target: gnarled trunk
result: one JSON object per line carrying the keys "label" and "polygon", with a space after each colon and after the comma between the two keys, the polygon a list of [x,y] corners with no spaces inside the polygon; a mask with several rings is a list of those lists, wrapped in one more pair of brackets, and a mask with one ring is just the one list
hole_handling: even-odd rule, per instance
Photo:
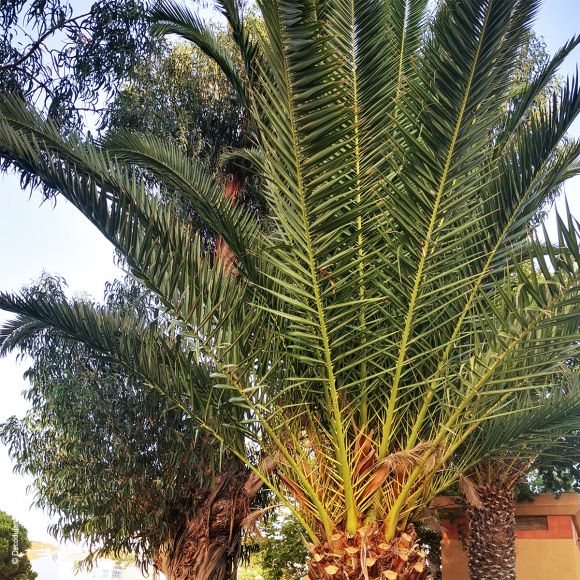
{"label": "gnarled trunk", "polygon": [[468,560],[471,580],[515,580],[515,551],[516,527],[514,490],[512,485],[498,486],[491,483],[477,488],[477,492],[480,500],[477,505],[468,504],[467,513],[469,527]]}
{"label": "gnarled trunk", "polygon": [[253,474],[248,475],[247,470],[239,465],[235,469],[223,472],[217,477],[215,487],[196,502],[198,507],[194,516],[183,525],[172,542],[156,554],[156,567],[170,580],[234,580],[237,576],[237,565],[240,549],[241,533],[244,520],[250,513],[252,503],[261,487],[261,481]]}
{"label": "gnarled trunk", "polygon": [[330,541],[312,547],[307,579],[312,580],[334,580],[338,579],[361,580],[429,580],[431,576],[426,560],[426,555],[417,542],[417,536],[413,526],[408,526],[407,530],[398,534],[392,541],[385,541],[385,526],[376,522],[361,528],[352,536],[344,532],[336,532]]}
{"label": "gnarled trunk", "polygon": [[193,518],[189,520],[173,545],[158,558],[158,567],[164,574],[168,580],[184,580],[188,579],[203,580],[231,580],[235,577],[240,541],[240,525],[241,517],[238,496],[224,497],[212,501],[211,496]]}

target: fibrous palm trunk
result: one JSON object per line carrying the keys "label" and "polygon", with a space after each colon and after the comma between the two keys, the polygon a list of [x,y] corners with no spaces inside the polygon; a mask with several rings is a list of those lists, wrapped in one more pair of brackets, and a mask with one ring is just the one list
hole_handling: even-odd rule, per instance
{"label": "fibrous palm trunk", "polygon": [[263,483],[253,474],[248,475],[244,468],[238,466],[236,471],[221,472],[213,489],[197,502],[198,506],[194,517],[190,518],[181,529],[169,548],[159,553],[156,559],[156,566],[170,580],[234,580],[237,576],[237,565],[241,544],[241,533],[245,520],[251,512],[251,506]]}
{"label": "fibrous palm trunk", "polygon": [[516,528],[514,490],[512,485],[503,486],[490,483],[477,489],[480,501],[477,506],[468,504],[467,513],[469,525],[468,560],[471,580],[515,580],[515,550]]}
{"label": "fibrous palm trunk", "polygon": [[307,579],[312,580],[334,580],[339,579],[360,580],[429,580],[431,576],[426,560],[426,555],[417,542],[417,536],[413,526],[409,525],[405,532],[401,532],[391,541],[385,540],[385,526],[375,522],[361,528],[353,535],[337,531],[329,542],[318,544],[312,548]]}
{"label": "fibrous palm trunk", "polygon": [[[220,258],[222,264],[226,271],[235,272],[235,260],[234,255],[221,236],[218,235],[215,240],[215,255]],[[232,200],[235,202],[238,194],[241,189],[243,184],[242,177],[238,175],[232,175],[230,180],[227,183],[224,189],[224,197]]]}

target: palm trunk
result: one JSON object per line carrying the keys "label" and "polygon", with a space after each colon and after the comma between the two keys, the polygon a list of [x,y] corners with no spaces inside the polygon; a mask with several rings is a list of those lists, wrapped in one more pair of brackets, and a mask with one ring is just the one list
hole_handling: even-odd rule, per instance
{"label": "palm trunk", "polygon": [[467,505],[466,513],[469,527],[468,561],[471,580],[516,580],[516,570],[515,543],[516,538],[515,489],[517,484],[529,469],[533,459],[525,461],[499,456],[484,461],[477,465],[467,477],[461,477],[459,482],[462,493]]}
{"label": "palm trunk", "polygon": [[411,524],[405,532],[401,532],[390,542],[386,542],[384,526],[376,522],[358,530],[354,536],[341,532],[334,533],[330,542],[318,544],[312,548],[307,580],[334,580],[338,579],[361,580],[429,580],[431,576],[426,560],[426,555],[417,542],[417,535]]}
{"label": "palm trunk", "polygon": [[184,580],[188,579],[205,580],[234,580],[240,543],[240,525],[239,508],[236,504],[236,496],[229,498],[224,497],[212,502],[210,497],[206,503],[187,524],[170,550],[158,559],[158,567],[164,574],[168,580]]}
{"label": "palm trunk", "polygon": [[[235,272],[235,266],[236,262],[233,253],[221,236],[218,235],[215,240],[215,255],[221,259],[221,262],[226,271]],[[237,196],[242,186],[242,181],[241,177],[233,175],[224,188],[224,197],[236,201]]]}
{"label": "palm trunk", "polygon": [[217,477],[215,486],[206,496],[198,501],[195,516],[188,520],[165,549],[159,551],[156,558],[156,567],[170,580],[234,580],[237,576],[237,565],[241,544],[241,533],[244,521],[251,512],[251,506],[262,485],[261,481],[253,474],[248,475],[247,470],[238,465],[235,470],[224,471]]}
{"label": "palm trunk", "polygon": [[503,487],[490,483],[483,487],[479,487],[477,491],[480,501],[479,505],[468,505],[467,514],[469,525],[468,560],[471,580],[515,580],[515,549],[516,529],[514,487],[510,485]]}

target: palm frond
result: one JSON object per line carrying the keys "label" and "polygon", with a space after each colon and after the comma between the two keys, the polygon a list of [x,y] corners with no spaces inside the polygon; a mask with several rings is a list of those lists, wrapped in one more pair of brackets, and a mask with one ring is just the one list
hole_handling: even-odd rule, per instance
{"label": "palm frond", "polygon": [[241,77],[239,67],[215,32],[194,13],[182,4],[169,0],[161,0],[155,6],[150,14],[153,23],[151,28],[154,33],[161,35],[175,34],[193,43],[210,58],[215,61],[237,92],[243,104],[248,104],[247,85]]}
{"label": "palm frond", "polygon": [[259,225],[255,215],[224,196],[223,189],[208,173],[208,169],[182,153],[178,147],[165,143],[155,137],[125,132],[116,132],[103,143],[104,150],[123,163],[134,164],[149,171],[157,177],[163,185],[178,193],[209,228],[222,237],[238,260],[238,266],[243,267],[248,275],[254,274],[253,255],[253,248]]}
{"label": "palm frond", "polygon": [[[188,339],[180,333],[168,334],[154,324],[146,325],[126,314],[121,315],[109,309],[81,301],[54,300],[50,296],[36,297],[1,293],[0,298],[0,308],[18,315],[0,329],[0,353],[4,355],[13,350],[21,348],[23,343],[48,330],[56,331],[66,338],[83,344],[101,357],[125,368],[130,374],[164,394],[196,419],[208,423],[232,436],[226,425],[234,425],[243,419],[243,415],[234,416],[227,414],[238,408],[222,404],[229,396],[226,391],[215,389],[216,379],[212,377],[216,369],[210,360],[197,357],[195,351],[188,353]],[[236,437],[239,446],[244,436],[237,430],[242,439]],[[243,445],[236,450],[243,450]]]}
{"label": "palm frond", "polygon": [[530,110],[538,97],[546,88],[555,75],[562,64],[569,55],[580,43],[580,34],[572,38],[554,54],[554,56],[540,69],[536,75],[529,83],[525,90],[519,97],[516,107],[510,113],[506,122],[504,130],[505,134],[510,134],[517,130],[526,119]]}

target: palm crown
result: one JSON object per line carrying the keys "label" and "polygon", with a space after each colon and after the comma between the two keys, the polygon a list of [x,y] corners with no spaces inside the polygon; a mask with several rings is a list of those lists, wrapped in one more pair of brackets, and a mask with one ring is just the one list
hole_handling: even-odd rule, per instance
{"label": "palm crown", "polygon": [[[578,226],[568,211],[558,222],[556,240],[540,239],[527,227],[548,195],[579,170],[580,143],[563,137],[579,110],[580,94],[577,77],[530,117],[533,101],[579,39],[572,39],[513,101],[507,94],[514,65],[539,3],[532,0],[447,0],[428,18],[426,1],[355,0],[331,2],[260,0],[263,30],[249,32],[235,1],[220,2],[246,70],[239,71],[200,20],[180,6],[162,2],[154,13],[160,32],[176,32],[193,41],[217,61],[241,95],[255,148],[235,154],[251,160],[261,180],[268,211],[261,219],[222,196],[218,182],[199,164],[152,137],[121,134],[98,147],[75,137],[62,137],[54,126],[11,99],[1,103],[0,151],[19,168],[33,173],[76,205],[120,250],[134,276],[158,295],[174,322],[170,333],[138,330],[129,322],[107,321],[104,312],[47,300],[35,302],[3,294],[0,306],[21,315],[5,336],[32,322],[58,327],[139,373],[142,380],[171,394],[188,393],[187,411],[207,430],[244,459],[244,445],[257,446],[277,461],[276,476],[251,465],[276,494],[295,511],[311,539],[321,545],[311,564],[311,578],[337,573],[339,552],[364,530],[379,529],[383,544],[399,537],[436,494],[454,482],[464,470],[509,445],[523,433],[575,426],[580,409],[577,379],[571,378],[564,390],[555,378],[578,349]],[[229,245],[231,256],[216,255],[190,225],[166,208],[160,195],[136,176],[134,165],[144,167],[189,203],[200,219]],[[391,572],[394,562],[378,563],[381,547],[366,570]],[[424,574],[420,561],[410,560],[417,574]],[[517,398],[532,389],[543,397]]]}

